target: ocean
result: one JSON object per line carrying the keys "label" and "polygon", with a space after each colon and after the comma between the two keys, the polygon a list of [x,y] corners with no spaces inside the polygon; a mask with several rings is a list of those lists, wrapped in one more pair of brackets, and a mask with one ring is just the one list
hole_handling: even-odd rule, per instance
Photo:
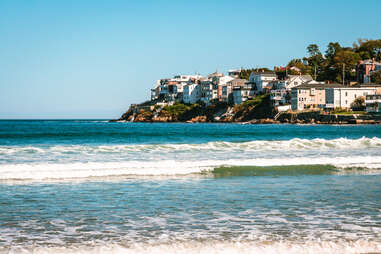
{"label": "ocean", "polygon": [[0,253],[234,253],[381,253],[381,127],[376,125],[252,125],[230,124],[140,123],[112,123],[102,120],[0,120]]}

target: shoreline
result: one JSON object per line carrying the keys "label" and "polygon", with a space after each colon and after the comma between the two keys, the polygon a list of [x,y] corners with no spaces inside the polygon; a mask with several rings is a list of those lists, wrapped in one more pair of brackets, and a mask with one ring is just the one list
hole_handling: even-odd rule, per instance
{"label": "shoreline", "polygon": [[174,123],[197,124],[201,123],[210,124],[227,124],[250,125],[355,125],[377,125],[381,124],[381,120],[363,120],[359,119],[351,121],[326,122],[314,121],[305,121],[285,122],[279,121],[272,119],[254,119],[250,121],[238,122],[230,121],[232,122],[224,121],[138,121],[116,120],[109,120],[108,123],[152,123],[150,124],[159,123]]}
{"label": "shoreline", "polygon": [[150,106],[141,104],[139,105],[133,104],[119,119],[111,120],[109,122],[116,122],[120,121],[131,122],[156,122],[167,123],[171,122],[184,123],[230,123],[253,124],[335,124],[343,125],[352,124],[381,124],[381,114],[374,113],[343,111],[330,113],[318,110],[290,111],[278,112],[271,104],[269,95],[264,95],[253,101],[246,102],[240,105],[230,105],[219,103],[206,106],[195,104],[175,104],[171,106]]}

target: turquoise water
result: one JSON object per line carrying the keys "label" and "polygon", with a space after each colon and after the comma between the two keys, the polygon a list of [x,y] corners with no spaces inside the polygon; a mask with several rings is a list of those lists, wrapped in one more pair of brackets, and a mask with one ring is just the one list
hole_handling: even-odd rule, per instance
{"label": "turquoise water", "polygon": [[96,120],[68,121],[0,121],[0,253],[358,253],[381,252],[381,127],[375,125],[363,126],[325,126],[210,124],[158,124],[112,123]]}

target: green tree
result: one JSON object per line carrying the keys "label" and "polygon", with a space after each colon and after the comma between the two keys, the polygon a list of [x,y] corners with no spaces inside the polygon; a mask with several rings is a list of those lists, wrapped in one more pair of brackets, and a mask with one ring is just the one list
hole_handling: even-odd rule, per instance
{"label": "green tree", "polygon": [[[303,63],[302,59],[292,59],[288,64],[287,66],[288,68],[295,67],[301,70],[301,74],[307,74],[309,73],[309,69],[310,69],[308,66]],[[290,71],[289,74],[292,74]],[[296,72],[295,74],[297,74]]]}
{"label": "green tree", "polygon": [[257,68],[247,69],[242,69],[239,75],[239,78],[248,80],[252,72],[272,72],[271,70],[265,67],[261,68]]}
{"label": "green tree", "polygon": [[381,84],[381,69],[380,71],[374,72],[371,74],[371,81],[378,84]]}
{"label": "green tree", "polygon": [[314,44],[310,44],[307,48],[308,54],[309,52],[310,57],[314,56],[321,55],[321,53],[319,49],[318,45]]}
{"label": "green tree", "polygon": [[375,40],[359,39],[357,44],[355,43],[354,42],[355,51],[360,55],[362,59],[370,59],[374,58],[378,61],[381,61],[381,39]]}
{"label": "green tree", "polygon": [[309,71],[309,75],[310,73],[315,79],[319,76],[321,76],[320,73],[322,70],[324,66],[324,60],[323,56],[320,51],[317,45],[315,44],[311,44],[307,47],[307,51],[309,55],[309,57],[306,57],[302,59],[308,64],[306,65],[310,66]]}
{"label": "green tree", "polygon": [[335,56],[338,52],[342,50],[342,48],[338,42],[330,42],[325,53],[325,56],[328,61],[332,63],[333,60]]}
{"label": "green tree", "polygon": [[365,109],[365,98],[361,96],[362,97],[357,97],[351,104],[351,109],[355,111],[361,111]]}
{"label": "green tree", "polygon": [[361,59],[361,58],[358,53],[348,50],[343,50],[339,52],[338,52],[334,58],[334,67],[337,71],[336,81],[340,82],[341,84],[342,80],[342,75],[343,69],[344,67],[345,79],[347,81],[351,81],[355,80],[355,69],[357,64]]}

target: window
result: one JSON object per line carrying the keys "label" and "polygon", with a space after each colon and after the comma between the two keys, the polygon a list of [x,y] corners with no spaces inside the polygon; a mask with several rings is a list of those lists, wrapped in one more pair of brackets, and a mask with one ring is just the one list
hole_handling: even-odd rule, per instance
{"label": "window", "polygon": [[354,98],[357,98],[357,95],[355,93]]}
{"label": "window", "polygon": [[348,93],[346,91],[345,94],[346,98],[348,95]]}

